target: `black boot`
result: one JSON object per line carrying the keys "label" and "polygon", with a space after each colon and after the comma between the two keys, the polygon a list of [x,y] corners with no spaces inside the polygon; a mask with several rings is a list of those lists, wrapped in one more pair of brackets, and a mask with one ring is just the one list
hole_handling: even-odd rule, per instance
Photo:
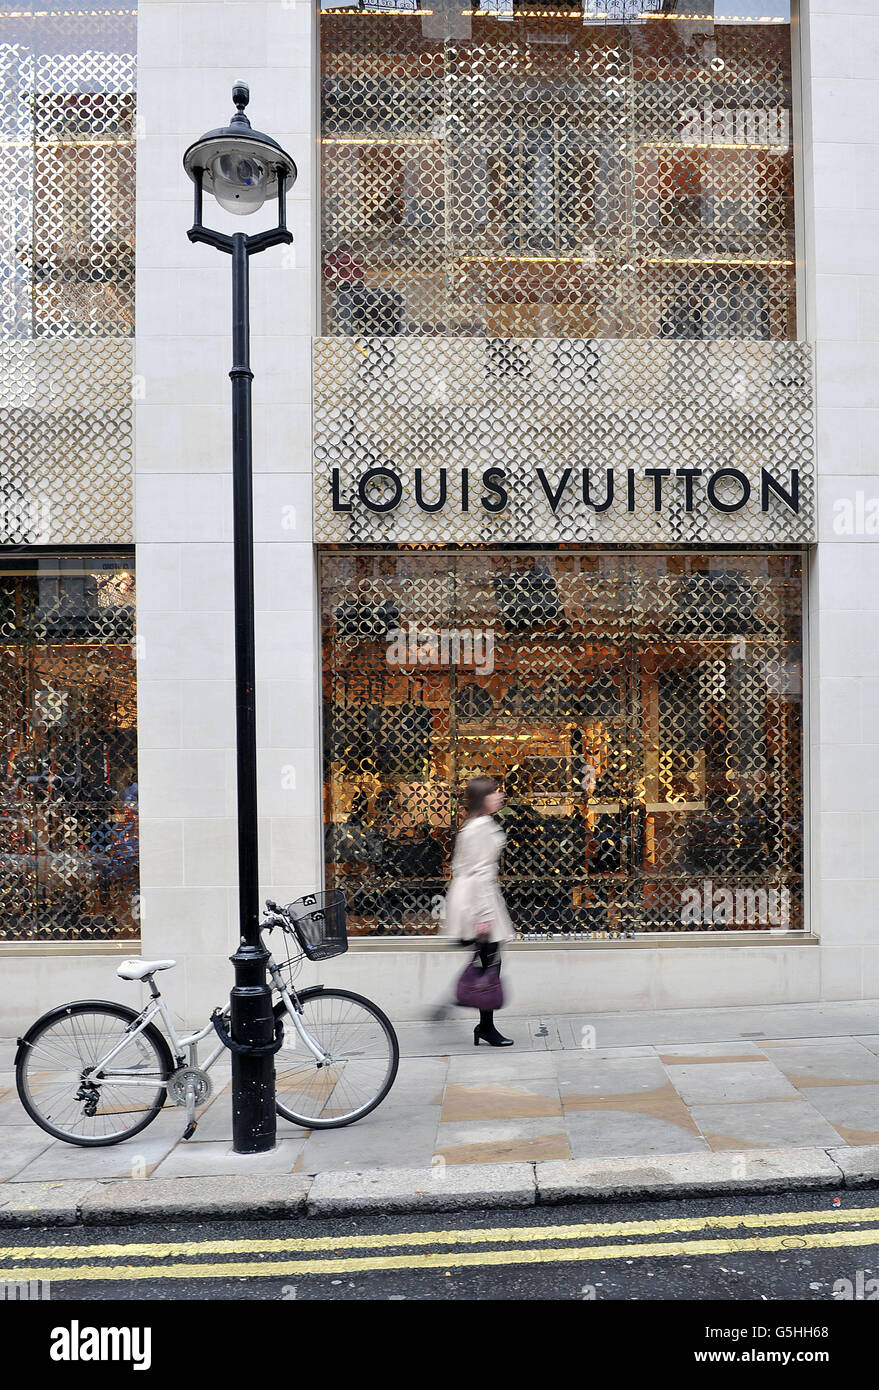
{"label": "black boot", "polygon": [[474,1045],[478,1047],[479,1041],[484,1041],[490,1045],[501,1047],[514,1045],[514,1040],[505,1037],[495,1028],[493,1020],[493,1011],[480,1010],[480,1022],[474,1030]]}

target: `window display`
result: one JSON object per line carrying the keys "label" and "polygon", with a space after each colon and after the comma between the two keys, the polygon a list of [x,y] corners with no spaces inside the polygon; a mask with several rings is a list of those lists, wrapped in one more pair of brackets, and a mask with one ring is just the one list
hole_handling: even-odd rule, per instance
{"label": "window display", "polygon": [[[496,776],[505,785],[503,891],[520,936],[617,936],[657,931],[798,929],[802,924],[801,557],[793,553],[624,553],[544,549],[539,552],[325,552],[322,558],[326,886],[345,889],[353,932],[365,935],[433,934],[438,928],[456,828],[458,790],[471,776]],[[410,640],[402,644],[387,623],[351,623],[353,610],[393,615]]]}
{"label": "window display", "polygon": [[139,936],[139,859],[134,632],[135,586],[132,557],[5,560],[0,567],[0,738],[2,742],[2,790],[0,800],[0,939],[19,941],[82,940],[98,938],[131,938]]}
{"label": "window display", "polygon": [[530,5],[485,3],[464,7],[384,6],[366,0],[358,6],[321,12],[321,158],[324,334],[592,338],[796,338],[791,25],[786,14],[724,15],[721,6],[641,6]]}

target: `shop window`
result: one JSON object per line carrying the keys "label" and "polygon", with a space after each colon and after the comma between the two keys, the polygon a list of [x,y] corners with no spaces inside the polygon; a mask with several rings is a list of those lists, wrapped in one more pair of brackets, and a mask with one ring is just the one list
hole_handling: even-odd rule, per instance
{"label": "shop window", "polygon": [[509,797],[502,816],[507,835],[502,887],[522,938],[730,930],[795,930],[802,926],[801,579],[799,556],[780,554],[605,554],[573,552],[437,554],[326,554],[322,561],[326,882],[347,892],[352,931],[365,935],[430,935],[438,930],[457,823],[458,791],[468,777],[485,774],[502,777]]}
{"label": "shop window", "polygon": [[4,95],[0,140],[8,189],[0,241],[0,336],[7,339],[127,338],[134,333],[135,125],[136,89],[136,7],[77,10],[75,6],[7,6],[0,49]]}
{"label": "shop window", "polygon": [[3,888],[0,939],[15,941],[57,941],[134,938],[139,935],[139,857],[133,559],[28,560],[4,561],[0,567],[0,728],[3,776],[0,797],[0,884]]}
{"label": "shop window", "polygon": [[[449,6],[400,8],[364,2],[356,13],[325,7],[321,14],[321,215],[324,267],[347,245],[361,271],[356,289],[324,275],[323,322],[326,335],[373,332],[496,337],[657,337],[683,326],[696,337],[795,338],[793,99],[790,17],[777,5],[764,18],[742,19],[706,3],[703,16],[668,6],[646,18],[643,4],[621,0],[593,15],[580,3],[554,7],[496,0],[465,12]],[[682,302],[682,281],[709,274],[727,288],[747,266],[760,266],[760,287],[739,280],[726,296],[742,300],[706,328]]]}

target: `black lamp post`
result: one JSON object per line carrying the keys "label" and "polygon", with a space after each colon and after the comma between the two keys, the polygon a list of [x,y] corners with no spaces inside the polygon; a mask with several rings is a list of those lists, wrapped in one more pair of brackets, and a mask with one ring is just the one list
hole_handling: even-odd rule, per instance
{"label": "black lamp post", "polygon": [[[249,356],[249,257],[270,247],[294,240],[285,223],[286,188],[296,180],[296,164],[271,137],[253,130],[244,110],[249,101],[249,87],[241,81],[234,83],[232,96],[237,109],[228,126],[207,132],[184,152],[184,169],[194,183],[194,223],[188,239],[208,244],[232,256],[233,365],[230,374],[232,390],[234,550],[234,597],[237,745],[237,800],[240,942],[234,955],[235,983],[230,995],[232,1043],[253,1051],[232,1051],[233,1145],[237,1153],[257,1153],[272,1149],[276,1141],[275,1087],[272,994],[266,978],[266,953],[259,936],[253,556],[251,371]],[[242,216],[257,211],[269,196],[278,193],[278,227],[252,235],[219,233],[202,225],[203,192],[207,190],[226,211]]]}

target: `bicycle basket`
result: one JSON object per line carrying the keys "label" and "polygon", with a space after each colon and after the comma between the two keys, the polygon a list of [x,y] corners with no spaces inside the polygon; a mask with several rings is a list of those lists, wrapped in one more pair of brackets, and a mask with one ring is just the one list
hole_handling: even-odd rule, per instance
{"label": "bicycle basket", "polygon": [[346,925],[346,902],[344,893],[339,888],[328,892],[307,895],[286,905],[285,910],[290,919],[297,938],[309,960],[320,961],[345,953],[348,948]]}

